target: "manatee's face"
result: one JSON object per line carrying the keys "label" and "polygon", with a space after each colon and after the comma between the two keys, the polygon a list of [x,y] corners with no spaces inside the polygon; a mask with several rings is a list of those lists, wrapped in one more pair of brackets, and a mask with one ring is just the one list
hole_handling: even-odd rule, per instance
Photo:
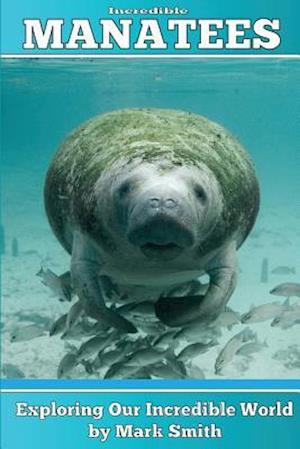
{"label": "manatee's face", "polygon": [[152,164],[144,163],[131,169],[122,170],[112,179],[106,181],[106,191],[110,193],[106,208],[109,212],[111,224],[118,236],[132,248],[131,255],[135,254],[145,259],[165,261],[177,258],[185,253],[191,255],[197,251],[213,229],[221,212],[222,203],[218,185],[214,177],[207,170],[191,167],[173,166],[166,162]]}

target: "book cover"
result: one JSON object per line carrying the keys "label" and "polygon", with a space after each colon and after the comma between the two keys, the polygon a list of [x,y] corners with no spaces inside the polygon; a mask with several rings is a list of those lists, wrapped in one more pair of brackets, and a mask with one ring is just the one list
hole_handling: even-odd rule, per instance
{"label": "book cover", "polygon": [[296,448],[299,440],[300,312],[300,129],[300,58],[296,2],[261,1],[243,2],[214,0],[148,1],[119,0],[114,3],[102,0],[50,2],[2,0],[1,35],[1,220],[0,237],[1,261],[1,449],[55,447],[67,449],[103,446],[110,449],[171,448]]}

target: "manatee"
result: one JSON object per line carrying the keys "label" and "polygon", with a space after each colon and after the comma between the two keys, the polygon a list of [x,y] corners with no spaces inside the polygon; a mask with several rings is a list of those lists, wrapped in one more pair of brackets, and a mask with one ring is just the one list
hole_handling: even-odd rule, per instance
{"label": "manatee", "polygon": [[[91,119],[73,131],[62,144],[52,161],[47,172],[44,191],[45,209],[54,234],[71,257],[71,272],[73,288],[84,303],[87,314],[127,332],[135,332],[134,326],[116,312],[116,308],[107,305],[125,301],[154,301],[157,318],[169,326],[181,326],[194,321],[206,323],[215,320],[225,307],[235,288],[237,280],[237,252],[254,225],[259,207],[259,187],[253,164],[240,143],[221,126],[197,114],[169,109],[125,109],[102,114]],[[203,290],[198,279],[203,274],[209,275],[209,285]]]}

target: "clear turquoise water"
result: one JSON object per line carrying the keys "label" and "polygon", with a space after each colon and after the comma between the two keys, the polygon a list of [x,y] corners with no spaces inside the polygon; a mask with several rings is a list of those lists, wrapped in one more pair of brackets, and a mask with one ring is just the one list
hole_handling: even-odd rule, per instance
{"label": "clear turquoise water", "polygon": [[[244,311],[250,304],[270,301],[269,289],[279,282],[299,280],[300,262],[300,60],[224,60],[157,60],[56,60],[9,60],[2,63],[2,220],[5,232],[6,250],[3,260],[3,310],[13,325],[13,315],[23,308],[50,310],[55,306],[44,298],[46,294],[34,275],[45,258],[49,259],[51,268],[67,269],[68,259],[52,235],[43,210],[42,188],[46,169],[59,144],[72,129],[93,115],[120,108],[141,107],[173,108],[196,112],[222,124],[236,135],[249,152],[255,163],[261,188],[262,202],[256,230],[240,251],[241,279],[232,301],[236,308]],[[261,263],[264,257],[268,258],[272,268],[281,265],[293,266],[297,275],[270,277],[268,286],[259,283]],[[24,367],[23,346],[7,349],[7,360],[19,361]],[[284,334],[288,339],[284,345],[292,344],[300,336],[297,326]],[[16,259],[11,256],[11,243],[13,236],[19,240],[20,254]],[[47,377],[47,373],[32,368],[26,375]],[[273,335],[268,327],[260,331],[272,341]],[[271,372],[262,370],[257,377],[273,377]],[[279,377],[286,374],[277,371]],[[27,252],[36,251],[35,256]],[[294,377],[294,372],[286,375]]]}
{"label": "clear turquoise water", "polygon": [[4,166],[34,166],[43,173],[55,150],[66,134],[80,123],[94,115],[110,110],[131,107],[160,107],[182,109],[202,114],[224,125],[238,137],[251,154],[256,164],[265,198],[285,201],[287,192],[295,192],[300,187],[299,166],[299,144],[300,62],[293,60],[224,60],[109,60],[74,61],[50,60],[9,61],[3,64],[2,138],[3,150],[2,157]]}

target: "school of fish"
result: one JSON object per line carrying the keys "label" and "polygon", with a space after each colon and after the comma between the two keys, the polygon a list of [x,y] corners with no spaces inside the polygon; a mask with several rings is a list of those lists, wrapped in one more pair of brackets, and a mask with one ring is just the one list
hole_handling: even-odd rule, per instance
{"label": "school of fish", "polygon": [[[225,309],[215,322],[206,326],[195,321],[186,326],[177,328],[169,328],[156,317],[153,303],[147,301],[127,304],[117,307],[111,304],[111,310],[117,310],[119,315],[132,323],[137,330],[137,333],[125,333],[112,323],[98,321],[86,316],[81,302],[75,299],[69,271],[59,276],[49,269],[42,269],[36,273],[59,301],[73,301],[68,313],[61,315],[52,323],[32,324],[17,328],[11,332],[10,339],[12,343],[31,340],[47,334],[52,338],[61,338],[65,343],[66,353],[57,366],[57,378],[76,378],[76,367],[83,366],[87,376],[108,379],[183,379],[187,378],[201,379],[205,378],[204,371],[195,363],[195,359],[215,347],[220,346],[214,367],[216,375],[223,375],[223,370],[239,357],[249,361],[256,352],[265,350],[268,346],[267,341],[261,341],[249,325],[270,320],[270,326],[285,330],[300,323],[300,303],[290,303],[290,298],[300,297],[300,283],[283,283],[274,287],[269,293],[284,299],[259,305],[240,315],[229,308]],[[275,353],[272,357],[276,360],[284,360],[287,367],[300,365],[300,347],[296,345],[287,349],[286,354]],[[11,364],[7,364],[2,367],[3,376],[14,378],[26,377],[24,373],[17,367]],[[224,328],[233,334],[223,347],[219,344],[219,338],[222,334]],[[282,274],[288,272],[287,267],[278,267],[276,272]],[[234,333],[235,325],[246,325],[240,332]]]}

